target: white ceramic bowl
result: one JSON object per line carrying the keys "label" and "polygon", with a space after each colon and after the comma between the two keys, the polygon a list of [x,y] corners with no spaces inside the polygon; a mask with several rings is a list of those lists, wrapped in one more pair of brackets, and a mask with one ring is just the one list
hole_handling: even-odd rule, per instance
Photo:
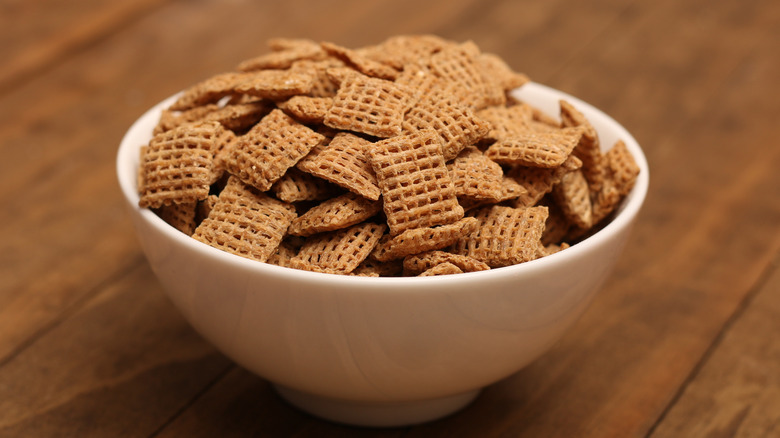
{"label": "white ceramic bowl", "polygon": [[399,426],[433,420],[459,410],[473,400],[482,388],[513,374],[548,350],[582,313],[615,264],[646,195],[648,184],[648,164],[637,142],[621,125],[595,108],[575,98],[539,84],[530,83],[515,91],[516,96],[551,114],[558,114],[558,99],[567,99],[589,118],[607,148],[622,138],[642,169],[637,183],[612,222],[593,236],[561,252],[529,263],[481,272],[425,278],[366,278],[306,272],[256,262],[209,247],[174,229],[149,210],[139,208],[136,181],[139,146],[148,142],[161,110],[172,102],[170,98],[151,109],[132,126],[121,142],[117,160],[118,177],[140,241],[151,266],[173,302],[200,334],[240,365],[271,382],[283,398],[307,412],[333,421],[370,426]]}

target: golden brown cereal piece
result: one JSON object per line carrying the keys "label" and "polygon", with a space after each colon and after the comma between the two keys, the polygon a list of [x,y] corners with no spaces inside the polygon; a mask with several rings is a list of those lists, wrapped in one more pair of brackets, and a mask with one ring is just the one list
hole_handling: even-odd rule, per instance
{"label": "golden brown cereal piece", "polygon": [[235,92],[268,99],[276,100],[285,99],[297,95],[307,94],[312,90],[315,80],[315,76],[312,72],[300,70],[263,70],[253,73],[245,73],[246,79],[236,87]]}
{"label": "golden brown cereal piece", "polygon": [[406,66],[421,59],[429,58],[432,54],[453,43],[434,35],[400,35],[391,37],[377,45],[365,47],[357,50],[358,53],[368,58],[390,66],[398,70],[404,70]]}
{"label": "golden brown cereal piece", "polygon": [[309,236],[314,234],[346,228],[364,221],[374,216],[381,211],[381,202],[369,200],[353,193],[346,194],[327,200],[313,207],[293,221],[288,230],[288,234],[299,236]]}
{"label": "golden brown cereal piece", "polygon": [[365,260],[376,245],[386,228],[385,224],[378,224],[367,222],[345,229],[317,235],[308,239],[298,253],[290,262],[290,266],[297,269],[336,274],[349,274]]}
{"label": "golden brown cereal piece", "polygon": [[187,110],[195,107],[217,102],[222,98],[236,93],[236,88],[247,80],[248,73],[227,72],[213,76],[195,85],[184,91],[169,109],[177,111]]}
{"label": "golden brown cereal piece", "polygon": [[418,275],[421,277],[458,274],[463,273],[463,272],[459,267],[449,262],[445,262],[432,267]]}
{"label": "golden brown cereal piece", "polygon": [[283,201],[293,203],[291,202],[322,200],[328,199],[337,195],[340,191],[338,187],[324,180],[303,172],[293,167],[287,170],[284,176],[278,180],[272,185],[271,190],[277,198]]}
{"label": "golden brown cereal piece", "polygon": [[524,187],[526,191],[517,198],[513,206],[518,207],[528,207],[536,205],[546,194],[551,192],[555,184],[559,183],[561,179],[566,173],[579,169],[581,166],[581,161],[577,158],[570,155],[564,163],[560,166],[552,169],[531,167],[518,166],[511,169],[507,174]]}
{"label": "golden brown cereal piece", "polygon": [[406,256],[423,252],[445,248],[453,244],[459,239],[475,231],[478,225],[478,221],[470,216],[453,223],[439,226],[409,229],[395,236],[388,235],[382,239],[372,254],[373,259],[380,261],[388,261],[402,258]]}
{"label": "golden brown cereal piece", "polygon": [[314,123],[321,124],[333,102],[332,97],[295,96],[287,100],[278,104],[278,107],[297,119],[305,123]]}
{"label": "golden brown cereal piece", "polygon": [[635,160],[623,141],[619,139],[605,155],[605,159],[610,178],[614,184],[615,189],[623,196],[628,194],[634,186],[640,171],[640,169]]}
{"label": "golden brown cereal piece", "polygon": [[324,57],[325,53],[317,42],[305,39],[287,39],[277,38],[268,41],[268,45],[272,52],[253,58],[242,61],[238,66],[238,71],[248,71],[268,69],[285,69],[289,68],[297,61],[304,60],[319,59]]}
{"label": "golden brown cereal piece", "polygon": [[283,239],[282,241],[271,256],[267,259],[266,263],[284,267],[291,267],[291,261],[297,254],[298,249],[289,242]]}
{"label": "golden brown cereal piece", "polygon": [[600,189],[604,176],[604,169],[603,156],[600,149],[600,143],[598,135],[595,129],[579,110],[565,100],[560,100],[560,109],[561,125],[564,127],[580,127],[584,130],[579,143],[575,148],[572,153],[582,161],[582,170],[588,182],[591,191],[594,192]]}
{"label": "golden brown cereal piece", "polygon": [[499,141],[524,135],[535,131],[532,125],[533,115],[533,110],[531,106],[523,103],[510,106],[491,106],[483,109],[477,112],[477,116],[490,124],[491,128],[485,138],[494,141]]}
{"label": "golden brown cereal piece", "polygon": [[370,255],[351,273],[351,275],[377,277],[392,277],[401,276],[403,272],[402,260],[396,260],[384,262],[375,261]]}
{"label": "golden brown cereal piece", "polygon": [[591,227],[592,223],[592,210],[589,187],[582,171],[579,170],[566,173],[552,191],[553,197],[565,216],[574,226],[586,229]]}
{"label": "golden brown cereal piece", "polygon": [[303,70],[314,76],[314,82],[311,90],[308,95],[312,97],[334,97],[339,89],[338,82],[332,79],[328,72],[331,69],[344,67],[344,63],[334,58],[326,58],[326,59],[314,61],[310,60],[299,61],[293,64],[290,70]]}
{"label": "golden brown cereal piece", "polygon": [[574,148],[579,143],[582,131],[576,127],[552,132],[538,133],[529,133],[505,139],[495,143],[488,148],[485,155],[492,160],[500,164],[550,168],[559,167],[569,156]]}
{"label": "golden brown cereal piece", "polygon": [[403,261],[404,275],[411,276],[417,275],[433,267],[442,263],[449,263],[455,265],[463,272],[472,272],[488,270],[491,268],[485,263],[470,257],[438,250],[433,250],[405,257]]}
{"label": "golden brown cereal piece", "polygon": [[324,124],[333,128],[364,133],[370,135],[383,138],[392,137],[400,134],[404,115],[417,99],[416,95],[412,91],[390,81],[356,74],[344,78],[329,110],[324,120]]}
{"label": "golden brown cereal piece", "polygon": [[209,214],[218,200],[218,196],[211,194],[205,200],[198,201],[195,213],[196,213],[195,218],[196,224],[198,224],[204,220]]}
{"label": "golden brown cereal piece", "polygon": [[497,203],[503,192],[503,172],[502,167],[485,156],[480,150],[473,146],[469,146],[451,162],[446,165],[456,194],[460,198],[468,198],[476,200],[492,200]]}
{"label": "golden brown cereal piece", "polygon": [[489,53],[482,53],[476,57],[481,72],[484,76],[489,78],[497,83],[503,90],[508,91],[518,88],[530,81],[527,75],[520,73],[514,71],[502,58],[495,54]]}
{"label": "golden brown cereal piece", "polygon": [[431,71],[445,82],[446,88],[452,92],[455,97],[468,106],[476,110],[483,108],[491,104],[498,104],[491,100],[491,94],[476,58],[480,54],[473,43],[465,43],[446,47],[430,57]]}
{"label": "golden brown cereal piece", "polygon": [[229,151],[224,162],[228,172],[239,177],[243,181],[263,191],[269,190],[272,184],[282,177],[288,168],[292,167],[316,145],[324,140],[323,136],[292,119],[281,110],[276,109],[266,116],[247,133],[239,139]]}
{"label": "golden brown cereal piece", "polygon": [[209,185],[212,185],[222,178],[226,169],[224,162],[227,155],[227,151],[231,148],[234,143],[238,141],[238,137],[230,129],[219,129],[213,145],[213,163],[209,178]]}
{"label": "golden brown cereal piece", "polygon": [[619,204],[623,197],[610,177],[604,180],[600,190],[591,196],[592,204],[592,224],[594,225],[598,224],[612,213]]}
{"label": "golden brown cereal piece", "polygon": [[442,141],[442,151],[446,161],[453,159],[467,146],[475,144],[490,131],[490,125],[475,116],[469,108],[452,99],[422,99],[405,115],[402,127],[405,133],[410,133],[420,129],[432,128],[436,130]]}
{"label": "golden brown cereal piece", "polygon": [[188,235],[192,235],[196,226],[196,221],[195,216],[197,202],[191,202],[179,204],[164,205],[155,211],[164,221],[180,231]]}
{"label": "golden brown cereal piece", "polygon": [[360,52],[328,42],[322,42],[321,46],[326,53],[341,60],[358,71],[368,76],[374,77],[382,79],[393,80],[398,76],[398,70],[380,62],[371,59],[361,54]]}
{"label": "golden brown cereal piece", "polygon": [[272,103],[264,100],[257,100],[249,102],[232,104],[226,105],[206,114],[202,119],[208,121],[217,121],[229,130],[242,131],[252,126],[260,120],[273,109]]}
{"label": "golden brown cereal piece", "polygon": [[408,229],[430,227],[452,223],[462,218],[464,213],[463,209],[459,204],[442,154],[438,134],[432,130],[421,130],[414,134],[395,137],[378,142],[368,151],[368,158],[374,170],[383,198],[383,207],[391,234],[396,235]]}
{"label": "golden brown cereal piece", "polygon": [[296,215],[293,207],[259,192],[245,185],[235,177],[231,177],[208,216],[195,230],[194,238],[218,249],[244,257],[263,262],[273,255],[285,234],[289,225]]}
{"label": "golden brown cereal piece", "polygon": [[142,149],[143,153],[140,164],[141,173],[138,181],[141,185],[139,206],[156,208],[174,203],[193,203],[208,196],[213,160],[214,141],[222,128],[217,122],[185,124],[153,137],[148,146]]}
{"label": "golden brown cereal piece", "polygon": [[542,206],[523,208],[515,208],[503,206],[492,206],[477,210],[474,215],[479,221],[479,225],[476,231],[461,239],[453,245],[451,252],[469,256],[485,263],[494,268],[512,265],[532,260],[538,257],[537,248],[541,245],[540,240],[548,214],[547,207]]}
{"label": "golden brown cereal piece", "polygon": [[330,143],[317,145],[308,155],[298,162],[297,167],[301,170],[336,184],[364,197],[373,200],[379,199],[380,193],[376,177],[366,155],[367,148],[372,147],[372,143],[353,134],[345,132],[340,132],[334,136]]}
{"label": "golden brown cereal piece", "polygon": [[432,100],[437,98],[446,99],[452,99],[452,93],[447,89],[448,84],[441,78],[432,72],[429,66],[419,62],[415,62],[405,66],[403,71],[399,75],[395,83],[414,91],[419,96],[427,98]]}
{"label": "golden brown cereal piece", "polygon": [[220,107],[216,104],[209,104],[196,107],[183,111],[175,111],[168,109],[163,110],[157,125],[156,126],[153,131],[153,136],[177,127],[183,124],[192,122],[201,121],[210,113],[218,109]]}

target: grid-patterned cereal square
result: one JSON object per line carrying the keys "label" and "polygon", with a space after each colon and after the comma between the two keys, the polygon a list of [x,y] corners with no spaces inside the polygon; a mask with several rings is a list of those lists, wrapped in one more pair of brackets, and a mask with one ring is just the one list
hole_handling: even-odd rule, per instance
{"label": "grid-patterned cereal square", "polygon": [[346,229],[320,234],[312,237],[306,241],[297,254],[290,262],[290,266],[297,269],[334,274],[349,274],[361,264],[369,255],[381,237],[386,227],[385,225],[366,222]]}

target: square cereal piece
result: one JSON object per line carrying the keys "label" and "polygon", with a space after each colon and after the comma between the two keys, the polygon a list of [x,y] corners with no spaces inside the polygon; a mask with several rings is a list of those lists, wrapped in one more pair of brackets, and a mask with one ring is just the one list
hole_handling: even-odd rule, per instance
{"label": "square cereal piece", "polygon": [[419,274],[420,277],[446,275],[459,274],[464,272],[459,267],[454,264],[447,262],[443,262],[445,263],[438,264]]}
{"label": "square cereal piece", "polygon": [[282,241],[271,256],[267,259],[266,263],[272,264],[278,266],[287,267],[291,267],[291,261],[297,254],[298,248],[293,245],[289,242],[285,240]]}
{"label": "square cereal piece", "polygon": [[438,134],[432,130],[426,129],[410,135],[399,136],[378,142],[368,152],[369,160],[374,170],[383,198],[383,207],[391,234],[396,235],[408,229],[430,227],[452,223],[462,218],[464,213],[463,209],[459,204],[442,154]]}
{"label": "square cereal piece", "polygon": [[156,212],[164,221],[180,231],[188,235],[192,235],[196,227],[196,208],[199,201],[186,203],[166,205],[161,206]]}
{"label": "square cereal piece", "polygon": [[490,125],[476,116],[470,109],[451,98],[437,99],[439,98],[423,98],[405,115],[402,127],[405,133],[410,133],[421,129],[430,128],[436,130],[442,141],[442,150],[445,160],[449,161],[457,156],[465,147],[475,144],[489,132]]}
{"label": "square cereal piece", "polygon": [[334,58],[327,58],[320,60],[304,60],[295,62],[290,69],[298,71],[303,70],[314,76],[314,82],[311,91],[307,94],[312,97],[334,97],[337,93],[339,86],[339,82],[333,79],[328,73],[329,70],[346,67],[343,62]]}
{"label": "square cereal piece", "polygon": [[228,72],[213,76],[189,88],[183,92],[169,109],[177,111],[182,111],[207,104],[215,103],[224,97],[231,95],[236,93],[236,88],[247,80],[249,74],[237,72]]}
{"label": "square cereal piece", "polygon": [[536,132],[509,137],[495,143],[488,148],[484,155],[498,163],[508,165],[520,165],[530,167],[537,167],[552,168],[559,167],[569,156],[574,148],[579,143],[583,130],[576,128],[565,129],[542,133]]}
{"label": "square cereal piece", "polygon": [[481,68],[477,61],[479,50],[474,44],[466,43],[448,46],[430,57],[431,71],[445,82],[447,88],[464,104],[475,110],[481,109],[491,105],[502,104],[506,101],[495,102],[495,93],[491,93],[489,86],[481,72]]}
{"label": "square cereal piece", "polygon": [[333,102],[324,120],[324,125],[337,129],[359,132],[382,138],[398,136],[401,132],[404,115],[412,106],[417,99],[413,91],[387,80],[369,77],[357,73],[344,76]]}
{"label": "square cereal piece", "polygon": [[477,200],[492,200],[496,203],[503,193],[503,171],[501,166],[488,158],[477,148],[473,146],[469,146],[451,162],[447,164],[447,169],[452,180],[456,195],[460,198],[467,198]]}
{"label": "square cereal piece", "polygon": [[326,138],[294,120],[279,109],[275,109],[238,140],[228,152],[224,162],[226,169],[246,183],[264,192],[270,189],[271,185],[283,176],[289,167],[293,166],[315,146]]}
{"label": "square cereal piece", "polygon": [[296,61],[320,59],[326,57],[325,53],[317,42],[306,39],[290,39],[276,38],[268,41],[268,44],[272,51],[268,53],[249,59],[242,61],[237,68],[240,71],[251,71],[269,69],[277,69],[281,70],[290,68]]}
{"label": "square cereal piece", "polygon": [[600,148],[600,141],[597,132],[585,116],[570,103],[564,100],[559,101],[560,109],[561,126],[566,127],[580,127],[583,131],[582,135],[579,142],[572,152],[573,155],[579,158],[582,162],[582,170],[588,182],[591,192],[595,192],[599,190],[603,181],[605,170],[604,158]]}
{"label": "square cereal piece", "polygon": [[476,231],[461,239],[452,246],[451,252],[471,257],[481,261],[493,268],[513,265],[529,261],[537,258],[537,248],[541,245],[540,241],[548,214],[547,207],[542,206],[523,208],[515,208],[504,206],[494,206],[481,208],[474,213],[474,217],[478,219],[479,225]]}
{"label": "square cereal piece", "polygon": [[372,258],[378,261],[388,261],[423,252],[441,249],[450,246],[460,239],[476,230],[479,221],[471,217],[466,217],[454,223],[439,226],[409,229],[395,236],[385,235],[372,253]]}
{"label": "square cereal piece", "polygon": [[564,175],[581,167],[581,161],[572,155],[560,166],[555,168],[545,168],[518,166],[514,167],[508,171],[507,175],[523,186],[526,192],[520,196],[514,201],[513,206],[518,207],[529,207],[535,205],[548,193],[552,191],[554,186],[559,183]]}
{"label": "square cereal piece", "polygon": [[197,123],[186,124],[154,136],[147,146],[143,147],[139,169],[140,207],[158,208],[164,205],[191,203],[204,199],[208,196],[213,160],[214,143],[222,128],[217,122]]}
{"label": "square cereal piece", "polygon": [[290,262],[290,266],[296,269],[335,274],[345,275],[350,273],[360,265],[369,255],[381,237],[386,227],[384,224],[378,224],[367,222],[345,229],[317,235],[310,238],[306,241],[297,254]]}
{"label": "square cereal piece", "polygon": [[368,161],[366,151],[373,145],[369,141],[347,132],[338,132],[328,144],[321,144],[312,149],[309,154],[297,163],[297,168],[303,171],[338,185],[352,192],[372,200],[377,200],[381,195],[373,169]]}
{"label": "square cereal piece", "polygon": [[434,250],[404,257],[403,262],[404,274],[410,276],[418,275],[431,268],[442,263],[450,263],[456,266],[463,272],[473,272],[487,270],[491,268],[485,263],[470,257],[438,250]]}
{"label": "square cereal piece", "polygon": [[285,101],[278,103],[278,107],[282,109],[289,114],[298,120],[305,123],[310,123],[321,124],[334,100],[330,97],[293,96],[293,97]]}
{"label": "square cereal piece", "polygon": [[510,106],[491,106],[478,111],[476,115],[490,124],[491,128],[487,134],[486,139],[495,141],[499,141],[524,135],[535,131],[532,125],[533,115],[533,108],[529,105],[523,103]]}
{"label": "square cereal piece", "polygon": [[394,80],[398,75],[398,71],[390,66],[365,56],[359,51],[354,50],[328,42],[322,42],[321,46],[326,53],[342,61],[347,65],[368,76],[389,80]]}
{"label": "square cereal piece", "polygon": [[527,75],[520,73],[514,71],[502,58],[495,54],[489,53],[481,53],[477,58],[477,62],[483,75],[498,84],[505,91],[510,91],[520,87],[530,81]]}
{"label": "square cereal piece", "polygon": [[249,128],[255,124],[271,111],[274,108],[272,102],[264,100],[255,100],[253,101],[226,105],[206,114],[202,119],[209,121],[217,121],[227,129],[235,131],[242,131]]}
{"label": "square cereal piece", "polygon": [[284,176],[278,180],[272,185],[271,190],[275,195],[279,199],[286,202],[315,201],[328,199],[338,195],[340,191],[339,187],[319,178],[301,171],[294,167],[287,170]]}
{"label": "square cereal piece", "polygon": [[623,196],[627,195],[631,190],[635,184],[640,171],[640,169],[635,160],[623,141],[619,139],[605,155],[606,165],[609,171],[609,176],[613,183],[616,190]]}
{"label": "square cereal piece", "polygon": [[288,234],[299,236],[308,236],[319,233],[341,229],[360,223],[374,216],[381,211],[381,202],[369,200],[353,193],[346,194],[327,200],[313,207],[293,221],[288,230]]}
{"label": "square cereal piece", "polygon": [[579,228],[587,229],[591,227],[592,223],[592,207],[589,186],[581,169],[575,171],[566,173],[552,191],[553,198],[562,211],[564,215],[570,223]]}
{"label": "square cereal piece", "polygon": [[408,65],[422,59],[428,58],[433,54],[445,47],[454,44],[442,38],[434,35],[401,35],[391,37],[379,44],[358,49],[357,52],[366,57],[390,66],[400,71],[404,71]]}
{"label": "square cereal piece", "polygon": [[286,233],[287,228],[296,215],[293,207],[264,194],[259,193],[236,178],[231,177],[207,217],[196,229],[193,238],[221,250],[244,257],[263,262],[273,255]]}
{"label": "square cereal piece", "polygon": [[250,73],[244,73],[246,79],[236,87],[236,93],[245,94],[262,98],[274,100],[286,99],[292,96],[307,94],[312,90],[316,78],[313,72],[301,70],[261,70],[261,71]]}

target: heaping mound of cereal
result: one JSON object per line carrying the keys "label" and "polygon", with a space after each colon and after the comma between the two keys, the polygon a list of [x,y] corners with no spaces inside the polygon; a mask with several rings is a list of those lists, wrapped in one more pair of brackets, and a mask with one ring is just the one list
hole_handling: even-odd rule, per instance
{"label": "heaping mound of cereal", "polygon": [[572,103],[561,100],[559,115],[550,115],[512,97],[509,92],[529,81],[495,54],[483,53],[473,42],[457,43],[431,35],[395,36],[377,45],[353,49],[326,42],[278,38],[268,41],[269,52],[240,63],[235,70],[217,74],[183,91],[172,105],[164,110],[148,144],[142,147],[138,174],[139,206],[152,209],[168,223],[197,240],[236,255],[291,268],[344,275],[379,276],[434,276],[486,270],[525,262],[563,250],[601,228],[636,182],[640,168],[621,140],[603,154],[595,128]]}

